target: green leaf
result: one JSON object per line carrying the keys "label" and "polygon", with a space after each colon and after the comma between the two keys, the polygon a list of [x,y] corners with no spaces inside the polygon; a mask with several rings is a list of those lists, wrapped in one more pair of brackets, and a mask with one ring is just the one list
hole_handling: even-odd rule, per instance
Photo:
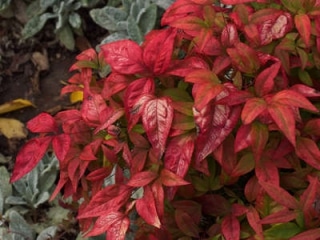
{"label": "green leaf", "polygon": [[[29,239],[34,239],[35,235],[35,234],[31,227],[30,226],[24,219],[20,214],[13,210],[12,210],[9,215],[9,228],[12,233],[12,235],[14,235],[13,239]],[[21,236],[25,236],[22,238],[21,237]]]}
{"label": "green leaf", "polygon": [[68,20],[70,24],[73,28],[78,29],[81,27],[81,18],[79,14],[74,12],[72,12],[69,16]]}
{"label": "green leaf", "polygon": [[298,75],[300,80],[305,84],[309,86],[313,86],[313,82],[308,72],[303,70],[300,67],[298,70]]}
{"label": "green leaf", "polygon": [[127,31],[130,38],[131,39],[140,44],[141,43],[143,42],[143,35],[138,25],[134,19],[130,16],[128,19],[128,22]]}
{"label": "green leaf", "polygon": [[297,224],[290,222],[289,223],[285,223],[273,225],[272,227],[264,231],[264,235],[266,238],[273,239],[289,239],[293,236],[300,232],[301,230],[298,226]]}
{"label": "green leaf", "polygon": [[11,196],[12,194],[12,186],[13,185],[9,184],[10,177],[9,173],[6,168],[2,166],[0,169],[0,187],[2,194],[3,199],[4,199],[8,196]]}
{"label": "green leaf", "polygon": [[90,11],[90,15],[93,21],[103,28],[108,30],[110,31],[114,31],[125,30],[123,29],[118,29],[117,27],[117,23],[121,21],[125,21],[127,19],[128,15],[126,12],[121,9],[113,7],[107,6],[106,7],[99,9],[93,9]]}
{"label": "green leaf", "polygon": [[75,48],[75,41],[73,33],[71,27],[68,25],[64,25],[57,33],[58,37],[60,41],[67,49],[72,50]]}
{"label": "green leaf", "polygon": [[160,7],[164,9],[166,9],[174,3],[174,0],[150,0]]}
{"label": "green leaf", "polygon": [[24,27],[22,31],[22,35],[24,39],[30,38],[40,31],[44,26],[46,24],[47,20],[54,17],[54,15],[50,13],[46,13],[39,16],[36,16],[29,20]]}
{"label": "green leaf", "polygon": [[48,8],[53,6],[57,1],[58,0],[40,0],[40,8],[44,11]]}
{"label": "green leaf", "polygon": [[4,10],[4,9],[8,8],[11,2],[11,0],[0,0],[0,11]]}
{"label": "green leaf", "polygon": [[157,17],[157,6],[154,4],[152,4],[147,8],[140,14],[139,15],[139,19],[137,19],[138,25],[143,35],[145,35],[150,31],[155,28],[156,21]]}

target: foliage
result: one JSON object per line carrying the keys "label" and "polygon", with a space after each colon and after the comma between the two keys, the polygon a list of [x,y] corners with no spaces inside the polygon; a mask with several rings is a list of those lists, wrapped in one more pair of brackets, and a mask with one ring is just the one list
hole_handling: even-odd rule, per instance
{"label": "foliage", "polygon": [[91,0],[93,1],[84,0],[37,0],[28,5],[27,13],[28,13],[30,19],[25,25],[22,31],[23,38],[27,38],[31,37],[40,31],[44,27],[48,20],[52,19],[56,19],[55,26],[55,32],[57,37],[60,41],[68,50],[73,50],[75,46],[74,32],[75,34],[82,35],[82,20],[81,16],[77,11],[82,7],[92,7],[96,5],[100,0]]}
{"label": "foliage", "polygon": [[121,7],[117,7],[109,5],[99,9],[93,9],[89,12],[92,18],[99,26],[108,30],[109,34],[103,41],[102,39],[102,44],[111,42],[122,39],[131,39],[141,44],[145,35],[150,31],[155,28],[156,24],[158,10],[157,5],[163,8],[167,7],[174,1],[170,0],[163,0],[159,1],[149,0],[122,0]]}
{"label": "foliage", "polygon": [[[222,0],[222,4],[232,4],[231,8],[218,7],[213,0],[176,0],[165,12],[161,21],[163,29],[150,31],[141,45],[131,40],[122,40],[102,45],[99,54],[90,48],[77,56],[77,62],[70,68],[77,71],[61,93],[82,91],[83,99],[80,109],[62,111],[54,116],[43,113],[28,122],[27,126],[30,131],[40,135],[23,146],[16,159],[16,163],[10,182],[18,180],[35,167],[48,149],[52,149],[58,158],[60,167],[60,178],[51,200],[62,190],[64,197],[72,197],[75,202],[81,201],[78,217],[83,232],[89,237],[106,232],[108,240],[125,238],[126,232],[134,233],[136,239],[316,239],[320,238],[319,181],[320,160],[319,89],[320,3],[312,0]],[[100,73],[108,63],[113,71],[104,78]],[[136,212],[138,217],[129,219]]]}
{"label": "foliage", "polygon": [[[5,240],[18,239],[16,240],[31,239],[43,240],[49,235],[53,236],[58,232],[60,223],[55,223],[50,221],[46,224],[50,225],[37,226],[29,220],[37,217],[40,205],[48,201],[54,188],[54,184],[58,171],[58,162],[56,158],[45,155],[36,167],[29,173],[18,181],[16,181],[13,185],[9,184],[10,175],[5,167],[0,167],[0,213],[1,217],[0,236],[1,239]],[[39,233],[36,239],[36,232]],[[58,212],[56,209],[56,215]]]}

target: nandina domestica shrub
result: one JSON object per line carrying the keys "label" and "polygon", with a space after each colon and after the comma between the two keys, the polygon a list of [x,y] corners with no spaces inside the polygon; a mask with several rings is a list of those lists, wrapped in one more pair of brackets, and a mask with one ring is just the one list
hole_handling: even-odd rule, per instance
{"label": "nandina domestica shrub", "polygon": [[[43,113],[28,122],[27,126],[30,131],[40,135],[24,145],[17,157],[11,181],[15,181],[33,169],[48,149],[52,149],[60,161],[60,177],[52,199],[62,190],[63,195],[81,203],[78,210],[78,218],[83,232],[89,237],[107,232],[107,240],[124,239],[127,233],[134,230],[135,239],[291,239],[298,240],[320,238],[320,152],[318,147],[320,136],[319,100],[320,38],[320,2],[315,0],[221,0],[221,3],[231,5],[226,8],[212,0],[177,0],[164,14],[161,22],[163,29],[150,32],[141,46],[129,39],[102,45],[99,53],[89,49],[80,54],[71,69],[77,71],[61,93],[81,91],[84,95],[80,109],[63,111],[54,116]],[[106,77],[101,77],[101,70],[108,63],[113,71]]]}

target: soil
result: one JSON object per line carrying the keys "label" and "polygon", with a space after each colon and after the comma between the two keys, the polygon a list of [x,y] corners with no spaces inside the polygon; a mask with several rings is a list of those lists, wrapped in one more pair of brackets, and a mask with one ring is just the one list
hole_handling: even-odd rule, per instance
{"label": "soil", "polygon": [[[53,114],[65,109],[73,107],[68,100],[68,96],[61,96],[60,91],[68,79],[73,74],[68,71],[70,67],[75,61],[75,56],[84,50],[90,47],[95,47],[107,32],[99,27],[88,17],[88,13],[84,12],[83,15],[86,21],[84,36],[77,36],[76,43],[76,50],[70,51],[65,48],[55,39],[54,28],[54,23],[49,23],[35,37],[21,41],[21,30],[23,26],[16,18],[0,18],[0,105],[13,100],[21,98],[31,101],[35,107],[24,108],[20,110],[1,115],[0,118],[5,117],[14,118],[24,123],[34,117],[41,112],[46,112]],[[7,156],[15,156],[21,146],[27,139],[20,140],[14,139],[7,139],[0,134],[0,154]],[[38,59],[33,57],[38,55]],[[42,67],[43,64],[48,66]]]}

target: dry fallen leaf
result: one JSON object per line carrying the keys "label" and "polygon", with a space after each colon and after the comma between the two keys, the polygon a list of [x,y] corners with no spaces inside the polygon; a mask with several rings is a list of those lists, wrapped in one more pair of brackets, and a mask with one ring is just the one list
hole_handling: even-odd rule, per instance
{"label": "dry fallen leaf", "polygon": [[70,102],[73,104],[79,102],[83,100],[83,91],[74,91],[76,92],[72,92],[70,95]]}
{"label": "dry fallen leaf", "polygon": [[32,55],[31,59],[32,61],[39,71],[45,71],[49,69],[49,62],[46,50],[44,53],[38,52],[33,52]]}
{"label": "dry fallen leaf", "polygon": [[23,108],[31,106],[35,107],[34,106],[30,101],[23,99],[16,99],[10,102],[5,103],[1,105],[0,106],[0,114],[6,113],[17,110]]}
{"label": "dry fallen leaf", "polygon": [[27,132],[25,128],[23,123],[15,119],[7,118],[0,118],[0,134],[2,134],[7,138],[9,139],[14,138],[22,139],[27,137]]}

